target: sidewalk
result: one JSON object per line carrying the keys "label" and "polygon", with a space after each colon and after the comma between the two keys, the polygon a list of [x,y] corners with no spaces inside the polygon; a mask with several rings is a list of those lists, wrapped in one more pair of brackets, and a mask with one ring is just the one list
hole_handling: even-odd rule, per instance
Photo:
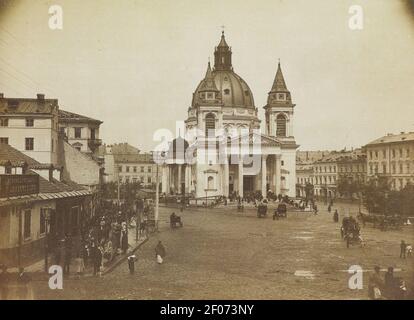
{"label": "sidewalk", "polygon": [[[135,227],[128,229],[128,244],[129,242],[128,252],[125,254],[120,254],[116,255],[112,261],[108,262],[104,258],[104,267],[100,274],[104,275],[110,272],[127,258],[127,256],[134,252],[149,239],[145,237],[141,237],[137,242],[136,239],[136,232]],[[45,273],[44,266],[45,266],[44,259],[42,259],[24,268],[25,272],[30,274],[39,276],[44,275],[48,275]],[[88,277],[93,277],[93,266],[89,260],[88,263],[85,267],[85,272],[81,276],[81,278]],[[69,278],[77,278],[75,261],[74,257],[71,262],[70,269],[70,273]],[[18,272],[17,268],[9,268],[8,271],[10,273],[16,273]],[[53,264],[51,261],[51,257],[49,255],[49,267]]]}

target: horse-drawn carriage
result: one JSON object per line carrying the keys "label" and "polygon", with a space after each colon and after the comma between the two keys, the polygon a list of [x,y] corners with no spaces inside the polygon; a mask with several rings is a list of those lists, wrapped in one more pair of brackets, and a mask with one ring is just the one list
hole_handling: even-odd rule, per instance
{"label": "horse-drawn carriage", "polygon": [[372,223],[374,228],[378,228],[383,231],[392,230],[400,230],[402,227],[404,223],[402,217],[397,215],[385,215],[369,214],[365,214],[361,213],[358,215],[358,219],[363,223],[364,226],[366,223]]}
{"label": "horse-drawn carriage", "polygon": [[170,216],[170,227],[173,229],[179,227],[183,227],[183,223],[180,216],[178,216],[173,212]]}
{"label": "horse-drawn carriage", "polygon": [[362,238],[360,234],[360,227],[357,221],[351,216],[352,217],[344,217],[342,221],[341,231],[341,235],[342,239],[346,241],[347,248],[349,248],[351,244],[352,245],[359,245],[363,246],[363,242]]}
{"label": "horse-drawn carriage", "polygon": [[274,211],[273,216],[273,220],[278,220],[280,218],[286,218],[287,216],[287,207],[285,203],[280,203],[276,209]]}

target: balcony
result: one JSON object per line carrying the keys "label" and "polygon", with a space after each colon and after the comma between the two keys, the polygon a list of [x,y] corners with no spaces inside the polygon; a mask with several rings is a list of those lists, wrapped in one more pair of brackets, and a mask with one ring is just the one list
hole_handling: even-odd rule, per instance
{"label": "balcony", "polygon": [[98,147],[102,145],[102,139],[88,139],[88,146],[91,151],[94,152]]}
{"label": "balcony", "polygon": [[0,175],[0,198],[7,198],[28,195],[35,194],[39,194],[39,176],[34,174],[28,175],[24,175],[16,174],[10,175],[6,174],[4,175]]}

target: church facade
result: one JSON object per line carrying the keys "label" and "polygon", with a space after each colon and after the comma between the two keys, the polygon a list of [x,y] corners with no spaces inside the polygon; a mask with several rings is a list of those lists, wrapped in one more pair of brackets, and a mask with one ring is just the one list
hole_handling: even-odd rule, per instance
{"label": "church facade", "polygon": [[255,106],[253,95],[247,83],[232,69],[232,50],[227,43],[223,31],[220,42],[214,51],[214,68],[208,63],[206,74],[195,90],[185,123],[185,133],[171,142],[162,165],[162,191],[167,194],[186,194],[196,198],[218,196],[238,195],[242,197],[247,193],[260,191],[265,198],[269,191],[277,195],[280,194],[294,197],[296,180],[295,174],[297,145],[293,134],[294,106],[290,92],[287,88],[279,61],[274,81],[267,98],[267,103],[264,107],[265,113],[265,134],[260,132],[261,121],[258,117],[258,110]]}

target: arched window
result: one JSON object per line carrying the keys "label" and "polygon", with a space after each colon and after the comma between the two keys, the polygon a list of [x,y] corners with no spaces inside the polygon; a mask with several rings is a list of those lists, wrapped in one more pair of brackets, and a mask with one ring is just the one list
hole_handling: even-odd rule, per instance
{"label": "arched window", "polygon": [[211,176],[208,177],[207,189],[211,189],[210,190],[214,189],[214,178]]}
{"label": "arched window", "polygon": [[214,114],[210,113],[206,115],[205,122],[206,136],[214,135],[215,125],[215,118]]}
{"label": "arched window", "polygon": [[276,131],[276,135],[279,136],[286,137],[286,119],[284,115],[283,114],[279,114],[277,117],[276,122],[277,126]]}

